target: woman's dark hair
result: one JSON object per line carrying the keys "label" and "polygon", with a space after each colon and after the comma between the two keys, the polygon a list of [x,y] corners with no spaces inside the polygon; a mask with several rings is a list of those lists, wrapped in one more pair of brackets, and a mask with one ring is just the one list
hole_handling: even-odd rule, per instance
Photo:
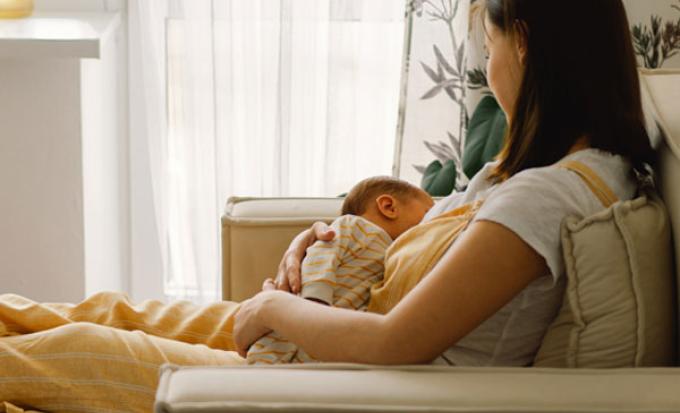
{"label": "woman's dark hair", "polygon": [[[646,132],[641,100],[637,67],[627,15],[622,0],[572,0],[561,2],[542,0],[485,0],[482,8],[491,23],[507,35],[526,36],[527,53],[524,73],[503,148],[496,158],[501,161],[489,179],[502,181],[525,169],[550,165],[564,157],[575,142],[584,135],[588,137],[590,146],[627,158],[639,175],[650,175],[644,164],[655,167],[655,155]],[[523,26],[528,29],[520,33],[518,28]]]}

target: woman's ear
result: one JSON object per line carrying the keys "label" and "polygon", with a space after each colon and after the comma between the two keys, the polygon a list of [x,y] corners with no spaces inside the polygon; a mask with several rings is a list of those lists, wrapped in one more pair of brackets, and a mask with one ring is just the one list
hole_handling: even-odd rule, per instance
{"label": "woman's ear", "polygon": [[528,26],[526,22],[521,20],[515,20],[514,26],[517,52],[517,54],[519,61],[523,66],[526,64],[526,60],[528,52],[528,44],[529,30]]}
{"label": "woman's ear", "polygon": [[386,194],[382,194],[377,197],[375,201],[378,210],[386,219],[393,220],[398,217],[397,205],[397,201],[392,195]]}

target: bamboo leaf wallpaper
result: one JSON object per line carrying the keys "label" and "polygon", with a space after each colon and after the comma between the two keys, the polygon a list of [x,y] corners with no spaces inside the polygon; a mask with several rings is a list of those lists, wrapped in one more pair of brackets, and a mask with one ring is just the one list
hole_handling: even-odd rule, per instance
{"label": "bamboo leaf wallpaper", "polygon": [[[494,124],[498,128],[502,127],[498,114],[488,110],[493,104],[486,78],[482,28],[468,17],[477,0],[407,0],[407,43],[405,50],[399,132],[394,174],[415,183],[422,183],[425,171],[451,170],[450,179],[455,179],[455,183],[448,186],[456,190],[463,190],[471,177],[464,172],[475,173],[477,169],[468,167],[463,171],[463,165],[477,165],[486,159],[465,159],[467,143],[468,134],[476,139],[500,139],[498,130],[468,131],[470,120],[484,97],[486,104],[476,118],[488,116],[488,120],[480,119],[482,125]],[[633,42],[640,66],[651,68],[680,67],[680,0],[624,0],[630,21]],[[470,147],[497,148],[498,142],[477,142],[471,142]],[[449,169],[440,167],[449,164]],[[440,166],[433,165],[436,160]],[[435,178],[428,177],[428,182]]]}

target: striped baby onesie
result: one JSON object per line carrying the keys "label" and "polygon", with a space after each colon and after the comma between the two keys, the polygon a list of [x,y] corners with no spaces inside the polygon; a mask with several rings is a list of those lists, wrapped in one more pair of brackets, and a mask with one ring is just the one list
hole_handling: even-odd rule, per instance
{"label": "striped baby onesie", "polygon": [[[336,219],[331,225],[337,234],[331,242],[318,241],[309,248],[301,268],[302,282],[301,297],[317,300],[338,307],[362,311],[366,309],[370,296],[370,288],[383,278],[385,252],[392,241],[387,232],[377,225],[361,217],[352,215],[345,215]],[[247,358],[249,364],[299,363],[316,361],[302,350],[273,331],[252,345],[248,353]]]}

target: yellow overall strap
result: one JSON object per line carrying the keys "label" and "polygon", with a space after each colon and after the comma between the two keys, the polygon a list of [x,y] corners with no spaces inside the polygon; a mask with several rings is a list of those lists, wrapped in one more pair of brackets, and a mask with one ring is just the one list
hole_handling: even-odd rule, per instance
{"label": "yellow overall strap", "polygon": [[558,162],[556,166],[576,172],[581,177],[591,190],[595,196],[599,199],[604,206],[608,207],[619,200],[614,193],[594,171],[583,163],[575,160],[565,160],[567,161]]}

